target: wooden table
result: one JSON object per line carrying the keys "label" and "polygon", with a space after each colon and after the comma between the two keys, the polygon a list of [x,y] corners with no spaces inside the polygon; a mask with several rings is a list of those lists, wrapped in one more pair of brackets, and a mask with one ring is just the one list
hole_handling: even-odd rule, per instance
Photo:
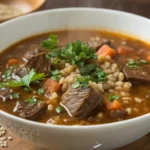
{"label": "wooden table", "polygon": [[[146,17],[150,17],[150,4],[149,0],[108,0],[47,0],[40,10],[50,9],[54,8],[69,7],[96,7],[101,8],[99,7],[106,8],[121,10],[130,12],[145,16]],[[44,149],[36,147],[36,146],[26,142],[16,137],[14,136],[16,135],[12,135],[13,139],[13,141],[10,141],[9,144],[8,150],[44,150]],[[150,150],[150,135],[147,135],[137,141],[124,147],[117,149],[118,150]],[[9,135],[12,133],[8,133]]]}

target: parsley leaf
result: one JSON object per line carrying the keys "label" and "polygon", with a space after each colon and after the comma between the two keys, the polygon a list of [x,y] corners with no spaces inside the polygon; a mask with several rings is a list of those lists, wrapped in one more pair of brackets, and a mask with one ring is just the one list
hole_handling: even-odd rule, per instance
{"label": "parsley leaf", "polygon": [[109,95],[108,98],[109,101],[113,102],[114,100],[118,100],[119,98],[119,96],[115,95]]}
{"label": "parsley leaf", "polygon": [[61,57],[71,64],[78,64],[82,62],[84,63],[85,61],[93,58],[97,58],[95,51],[93,48],[88,46],[88,44],[84,43],[82,43],[82,42],[78,40],[78,41],[70,43],[64,48],[61,51]]}
{"label": "parsley leaf", "polygon": [[32,89],[30,87],[30,83],[34,81],[41,80],[43,80],[45,76],[45,74],[43,73],[37,74],[34,70],[33,68],[29,73],[30,74],[25,75],[24,77],[19,79],[20,80],[10,80],[6,82],[1,83],[0,86],[3,87],[17,87],[24,86],[30,88],[28,89]]}
{"label": "parsley leaf", "polygon": [[58,41],[59,43],[58,38],[56,35],[50,35],[48,39],[47,39],[42,42],[42,46],[46,49],[51,50],[58,47]]}
{"label": "parsley leaf", "polygon": [[4,80],[8,80],[11,79],[11,75],[12,75],[14,69],[19,67],[17,66],[19,65],[13,65],[15,66],[10,66],[10,67],[7,71],[6,70],[2,76]]}
{"label": "parsley leaf", "polygon": [[33,98],[30,98],[26,100],[24,100],[30,104],[37,104],[38,101],[37,100],[35,97],[31,97]]}
{"label": "parsley leaf", "polygon": [[140,63],[145,64],[149,63],[148,62],[147,60],[142,59],[141,58]]}
{"label": "parsley leaf", "polygon": [[87,64],[89,65],[86,65],[80,68],[80,72],[82,76],[86,76],[84,75],[88,76],[87,75],[91,76],[91,80],[95,82],[97,82],[104,81],[106,78],[107,74],[96,65],[92,64]]}
{"label": "parsley leaf", "polygon": [[61,72],[59,70],[55,70],[51,72],[52,77],[51,75],[51,77],[52,79],[57,81],[58,82],[62,76]]}
{"label": "parsley leaf", "polygon": [[40,88],[38,91],[39,96],[40,94],[44,94],[45,90],[44,92],[44,88]]}
{"label": "parsley leaf", "polygon": [[46,54],[46,58],[48,59],[55,58],[61,58],[61,49],[57,48],[55,49],[54,49]]}
{"label": "parsley leaf", "polygon": [[127,67],[132,68],[136,68],[140,67],[141,64],[147,64],[148,63],[147,60],[142,59],[137,61],[136,61],[133,59],[129,59],[129,60],[126,64]]}
{"label": "parsley leaf", "polygon": [[12,99],[18,99],[20,97],[20,93],[15,93],[11,94]]}
{"label": "parsley leaf", "polygon": [[81,87],[86,88],[89,86],[89,81],[91,80],[90,77],[91,76],[79,76],[81,77],[77,77],[75,82],[72,86],[72,88],[77,88]]}
{"label": "parsley leaf", "polygon": [[57,113],[61,113],[63,111],[63,107],[60,106],[55,109]]}
{"label": "parsley leaf", "polygon": [[129,59],[128,63],[126,63],[126,66],[130,68],[138,68],[140,63],[139,62],[134,60],[135,59]]}

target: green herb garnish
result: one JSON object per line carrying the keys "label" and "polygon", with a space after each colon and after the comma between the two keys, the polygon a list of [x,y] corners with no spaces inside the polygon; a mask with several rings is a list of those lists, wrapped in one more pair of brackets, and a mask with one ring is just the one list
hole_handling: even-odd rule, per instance
{"label": "green herb garnish", "polygon": [[139,60],[141,62],[139,63],[146,64],[149,62],[146,60],[143,59]]}
{"label": "green herb garnish", "polygon": [[138,61],[133,60],[135,59],[129,59],[129,60],[126,64],[127,67],[132,68],[138,68],[140,64],[140,62]]}
{"label": "green herb garnish", "polygon": [[11,94],[12,99],[18,99],[20,97],[20,93],[15,93]]}
{"label": "green herb garnish", "polygon": [[2,76],[4,80],[8,80],[11,79],[11,76],[15,68],[18,68],[18,65],[13,65],[15,66],[10,66],[10,68],[6,71],[4,72],[3,76]]}
{"label": "green herb garnish", "polygon": [[147,61],[143,59],[136,61],[133,59],[129,59],[129,60],[126,64],[127,67],[132,68],[136,68],[140,67],[141,64],[147,64],[148,62]]}
{"label": "green herb garnish", "polygon": [[50,50],[51,50],[46,56],[47,59],[56,58],[54,62],[53,63],[53,64],[57,63],[56,64],[61,60],[66,60],[68,63],[73,64],[78,64],[85,63],[85,61],[93,58],[97,58],[95,51],[95,50],[86,43],[82,43],[82,42],[78,40],[78,41],[70,43],[65,47],[63,48],[59,48],[58,45],[58,40],[56,36],[52,35],[47,39],[48,40],[43,41],[42,46],[47,49]]}
{"label": "green herb garnish", "polygon": [[79,76],[81,77],[77,77],[75,82],[72,86],[72,88],[77,88],[81,87],[86,88],[89,86],[89,81],[91,80],[90,76]]}
{"label": "green herb garnish", "polygon": [[40,88],[38,91],[38,93],[39,95],[44,94],[45,90],[44,92],[44,88]]}
{"label": "green herb garnish", "polygon": [[81,42],[81,41],[77,41],[75,42],[69,43],[66,47],[61,50],[61,57],[71,64],[76,64],[85,63],[85,61],[93,58],[97,58],[95,51],[93,48],[88,46],[88,44],[84,43]]}
{"label": "green herb garnish", "polygon": [[96,82],[105,81],[107,74],[101,69],[96,65],[92,64],[87,64],[89,65],[84,65],[84,66],[80,68],[80,72],[82,76],[86,76],[89,75],[90,76],[92,81]]}
{"label": "green herb garnish", "polygon": [[3,87],[19,87],[24,86],[30,89],[32,89],[30,87],[30,83],[34,81],[43,80],[45,76],[45,74],[43,73],[37,74],[34,70],[33,68],[29,73],[30,74],[25,75],[24,77],[19,79],[20,80],[9,80],[6,82],[1,83],[0,86]]}
{"label": "green herb garnish", "polygon": [[119,96],[115,95],[109,95],[108,98],[109,101],[113,102],[114,100],[118,100],[119,98]]}
{"label": "green herb garnish", "polygon": [[35,97],[31,97],[33,98],[30,98],[26,100],[24,100],[30,104],[37,104],[38,101],[37,100]]}
{"label": "green herb garnish", "polygon": [[58,38],[56,35],[50,35],[48,39],[47,39],[42,42],[42,46],[46,49],[51,50],[58,47],[58,41],[59,43]]}
{"label": "green herb garnish", "polygon": [[51,72],[52,77],[51,75],[51,77],[52,79],[57,81],[58,82],[62,76],[61,72],[59,70],[55,70]]}
{"label": "green herb garnish", "polygon": [[55,109],[57,113],[61,113],[63,111],[63,107],[60,106]]}

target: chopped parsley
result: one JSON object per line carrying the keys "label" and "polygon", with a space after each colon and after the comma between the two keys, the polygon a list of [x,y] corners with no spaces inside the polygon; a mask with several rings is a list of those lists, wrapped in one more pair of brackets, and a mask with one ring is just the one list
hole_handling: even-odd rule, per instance
{"label": "chopped parsley", "polygon": [[61,113],[63,111],[63,107],[60,106],[55,109],[57,113]]}
{"label": "chopped parsley", "polygon": [[139,60],[141,62],[139,63],[146,64],[149,62],[146,60],[143,59]]}
{"label": "chopped parsley", "polygon": [[15,66],[11,66],[7,71],[6,70],[2,76],[4,80],[8,80],[11,79],[11,76],[15,68],[18,68],[18,65],[13,65]]}
{"label": "chopped parsley", "polygon": [[136,68],[140,67],[141,64],[147,64],[148,63],[147,60],[142,59],[137,61],[136,61],[133,59],[129,59],[129,60],[126,64],[127,67],[132,68]]}
{"label": "chopped parsley", "polygon": [[31,97],[33,98],[30,98],[26,100],[24,100],[30,104],[37,104],[38,101],[37,100],[35,97]]}
{"label": "chopped parsley", "polygon": [[55,70],[51,72],[51,77],[52,79],[57,81],[58,82],[62,76],[61,72],[59,70]]}
{"label": "chopped parsley", "polygon": [[15,93],[11,94],[12,99],[18,99],[20,97],[20,93]]}
{"label": "chopped parsley", "polygon": [[80,72],[82,76],[86,76],[89,75],[90,76],[92,81],[97,82],[105,81],[107,74],[101,69],[96,65],[92,64],[87,64],[89,65],[86,65],[80,68]]}
{"label": "chopped parsley", "polygon": [[20,80],[9,80],[6,82],[1,83],[0,86],[3,87],[19,87],[24,86],[30,89],[32,89],[30,87],[30,83],[34,81],[43,80],[45,76],[45,75],[46,74],[42,73],[37,74],[34,70],[33,68],[29,73],[30,74],[25,75],[24,77],[19,79]]}
{"label": "chopped parsley", "polygon": [[24,87],[24,91],[27,92],[31,91],[31,89],[27,87]]}
{"label": "chopped parsley", "polygon": [[95,51],[92,47],[88,47],[90,46],[86,43],[82,43],[82,42],[78,40],[78,41],[70,43],[64,48],[61,51],[61,57],[67,61],[67,62],[71,64],[75,64],[79,65],[81,63],[85,63],[85,61],[90,59],[97,58]]}
{"label": "chopped parsley", "polygon": [[82,43],[82,42],[78,40],[78,41],[70,43],[65,47],[63,48],[59,48],[58,45],[58,41],[57,36],[53,35],[50,35],[50,36],[47,40],[43,41],[42,46],[47,49],[50,50],[51,50],[46,56],[47,59],[55,58],[53,63],[51,64],[56,64],[61,60],[66,60],[68,63],[73,64],[78,64],[85,63],[85,61],[90,59],[97,58],[95,51],[95,50],[86,43]]}
{"label": "chopped parsley", "polygon": [[119,98],[119,96],[115,95],[109,95],[108,98],[109,101],[112,102],[115,100],[118,100]]}
{"label": "chopped parsley", "polygon": [[58,38],[56,35],[50,35],[48,39],[47,39],[42,42],[42,46],[46,49],[51,50],[58,47],[58,41],[59,43]]}
{"label": "chopped parsley", "polygon": [[40,88],[38,91],[38,93],[39,95],[44,94],[45,90],[44,92],[44,88]]}
{"label": "chopped parsley", "polygon": [[89,86],[89,81],[91,80],[90,76],[79,76],[81,77],[77,77],[75,82],[72,86],[72,88],[77,88],[81,87],[86,88]]}

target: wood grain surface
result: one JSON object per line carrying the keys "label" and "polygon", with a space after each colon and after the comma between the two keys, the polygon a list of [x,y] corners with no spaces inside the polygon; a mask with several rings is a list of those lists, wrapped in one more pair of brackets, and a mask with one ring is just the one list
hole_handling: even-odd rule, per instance
{"label": "wood grain surface", "polygon": [[[70,7],[90,7],[107,8],[121,10],[130,12],[145,16],[146,17],[150,17],[150,0],[108,0],[47,0],[40,10],[51,9],[55,8]],[[9,146],[7,149],[8,150],[45,150],[42,148],[40,148],[35,145],[33,145],[22,140],[17,137],[16,137],[9,132],[7,132],[7,135],[11,135],[13,138],[13,140],[8,142]],[[149,134],[147,135],[135,142],[121,148],[117,149],[118,150],[150,150],[150,136]],[[0,150],[2,149],[4,148],[0,148]]]}

